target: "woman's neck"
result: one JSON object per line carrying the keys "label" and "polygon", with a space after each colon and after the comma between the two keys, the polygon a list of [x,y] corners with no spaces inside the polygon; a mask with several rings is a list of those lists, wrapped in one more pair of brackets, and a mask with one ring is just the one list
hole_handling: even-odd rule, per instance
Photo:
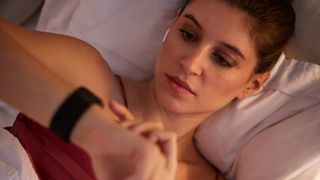
{"label": "woman's neck", "polygon": [[186,135],[192,133],[197,127],[202,122],[209,117],[209,114],[202,113],[194,114],[181,114],[169,111],[158,103],[155,96],[152,82],[148,82],[138,83],[134,82],[130,83],[129,81],[130,86],[127,92],[131,94],[129,97],[129,108],[137,118],[146,121],[157,121],[161,122],[165,130],[171,131],[177,134],[178,139],[182,138]]}

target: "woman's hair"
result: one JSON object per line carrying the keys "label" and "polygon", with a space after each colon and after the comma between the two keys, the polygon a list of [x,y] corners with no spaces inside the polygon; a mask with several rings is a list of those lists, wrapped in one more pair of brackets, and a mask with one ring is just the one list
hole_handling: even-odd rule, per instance
{"label": "woman's hair", "polygon": [[[218,0],[226,3],[232,7],[239,9],[247,13],[249,17],[251,28],[250,34],[255,46],[256,51],[258,59],[257,65],[255,69],[255,73],[261,73],[265,72],[270,71],[277,61],[283,50],[285,46],[294,32],[295,22],[295,15],[292,5],[291,7],[292,0]],[[186,0],[186,2],[180,13],[182,13],[185,8],[193,0]]]}

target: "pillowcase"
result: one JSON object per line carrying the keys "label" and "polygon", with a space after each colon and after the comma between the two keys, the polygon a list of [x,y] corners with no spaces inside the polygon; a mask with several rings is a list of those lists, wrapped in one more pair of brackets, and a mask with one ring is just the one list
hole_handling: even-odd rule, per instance
{"label": "pillowcase", "polygon": [[285,51],[287,58],[293,58],[310,62],[320,64],[320,49],[319,51],[320,43],[320,0],[304,1],[306,0],[294,0],[293,4],[296,14],[296,20],[295,35],[287,47]]}
{"label": "pillowcase", "polygon": [[18,0],[1,0],[0,7],[0,17],[2,17],[8,20],[18,24],[25,22],[27,19],[31,17],[36,10],[40,7],[43,2],[43,0],[26,0],[22,1]]}
{"label": "pillowcase", "polygon": [[[230,179],[238,178],[239,173],[247,179],[257,179],[262,180],[282,178],[286,175],[297,171],[299,167],[311,164],[307,161],[320,160],[320,153],[319,149],[320,145],[315,139],[318,139],[319,132],[301,125],[307,122],[314,125],[320,126],[320,122],[315,113],[314,106],[320,105],[320,66],[292,59],[286,61],[283,54],[271,73],[271,77],[257,94],[240,101],[236,101],[223,108],[207,121],[200,126],[195,136],[197,146],[202,154],[223,173]],[[293,133],[301,135],[310,132],[309,136],[302,136],[298,139],[293,139]],[[273,132],[276,130],[277,134],[269,133],[263,137],[259,138],[264,131]],[[299,142],[309,141],[308,146],[301,147]],[[294,162],[286,163],[293,159],[292,154],[296,155]],[[296,118],[299,124],[290,122]],[[281,133],[283,133],[283,140],[279,141]],[[251,142],[256,142],[255,145],[248,146]],[[273,155],[277,153],[282,159]],[[310,154],[305,154],[305,152],[314,151]],[[251,177],[256,174],[255,178],[249,178]],[[269,145],[266,139],[270,140]],[[271,168],[276,165],[277,168]],[[270,168],[266,168],[267,164]],[[251,172],[255,169],[255,173]]]}
{"label": "pillowcase", "polygon": [[[282,179],[286,180],[291,179],[299,179],[303,180],[310,179],[320,179],[320,145],[319,141],[320,133],[320,123],[319,119],[320,115],[320,103],[319,103],[311,107],[301,111],[279,122],[272,127],[265,130],[258,134],[250,141],[244,147],[235,162],[233,168],[235,176],[237,180],[253,180]],[[320,92],[319,85],[316,91]],[[271,116],[269,119],[275,116]]]}

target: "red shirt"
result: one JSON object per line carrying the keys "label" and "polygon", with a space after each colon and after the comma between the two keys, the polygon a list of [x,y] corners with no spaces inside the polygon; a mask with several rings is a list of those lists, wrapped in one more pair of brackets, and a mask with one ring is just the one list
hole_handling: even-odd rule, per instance
{"label": "red shirt", "polygon": [[51,180],[66,180],[79,179],[83,180],[96,179],[92,168],[90,156],[80,148],[75,145],[71,143],[66,143],[60,139],[47,128],[42,126],[26,116],[20,113],[17,118],[13,126],[9,130],[12,134],[18,138],[20,142],[27,152],[40,179]]}

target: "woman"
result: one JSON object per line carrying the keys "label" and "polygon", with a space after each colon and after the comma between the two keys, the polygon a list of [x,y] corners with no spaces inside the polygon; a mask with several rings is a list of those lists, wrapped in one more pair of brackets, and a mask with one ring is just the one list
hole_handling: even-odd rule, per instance
{"label": "woman", "polygon": [[[111,99],[125,105],[130,112],[115,103],[110,104],[113,112],[108,112],[110,119],[135,120],[120,122],[122,126],[129,129],[135,133],[141,134],[158,143],[154,138],[162,139],[161,132],[157,133],[154,123],[159,124],[166,131],[174,132],[177,136],[178,152],[178,164],[175,179],[213,179],[219,176],[212,166],[199,154],[193,143],[193,134],[199,124],[225,105],[236,99],[242,99],[255,93],[269,77],[269,72],[293,33],[295,17],[293,10],[289,2],[285,0],[195,0],[187,2],[169,29],[156,63],[155,74],[153,80],[148,82],[135,82],[128,80],[122,80],[116,77],[94,49],[80,41],[66,37],[42,33],[31,32],[9,25],[1,25],[5,30],[15,38],[17,42],[56,74],[75,87],[84,86],[88,87],[106,103]],[[175,166],[172,162],[175,155],[167,152],[174,151],[174,144],[167,143],[166,149],[169,163],[168,174],[172,172]],[[47,112],[40,118],[48,118],[53,113]],[[171,142],[175,138],[170,137],[166,139]],[[164,147],[160,142],[159,146]],[[83,73],[84,68],[87,73]],[[26,116],[21,118],[26,120]]]}

